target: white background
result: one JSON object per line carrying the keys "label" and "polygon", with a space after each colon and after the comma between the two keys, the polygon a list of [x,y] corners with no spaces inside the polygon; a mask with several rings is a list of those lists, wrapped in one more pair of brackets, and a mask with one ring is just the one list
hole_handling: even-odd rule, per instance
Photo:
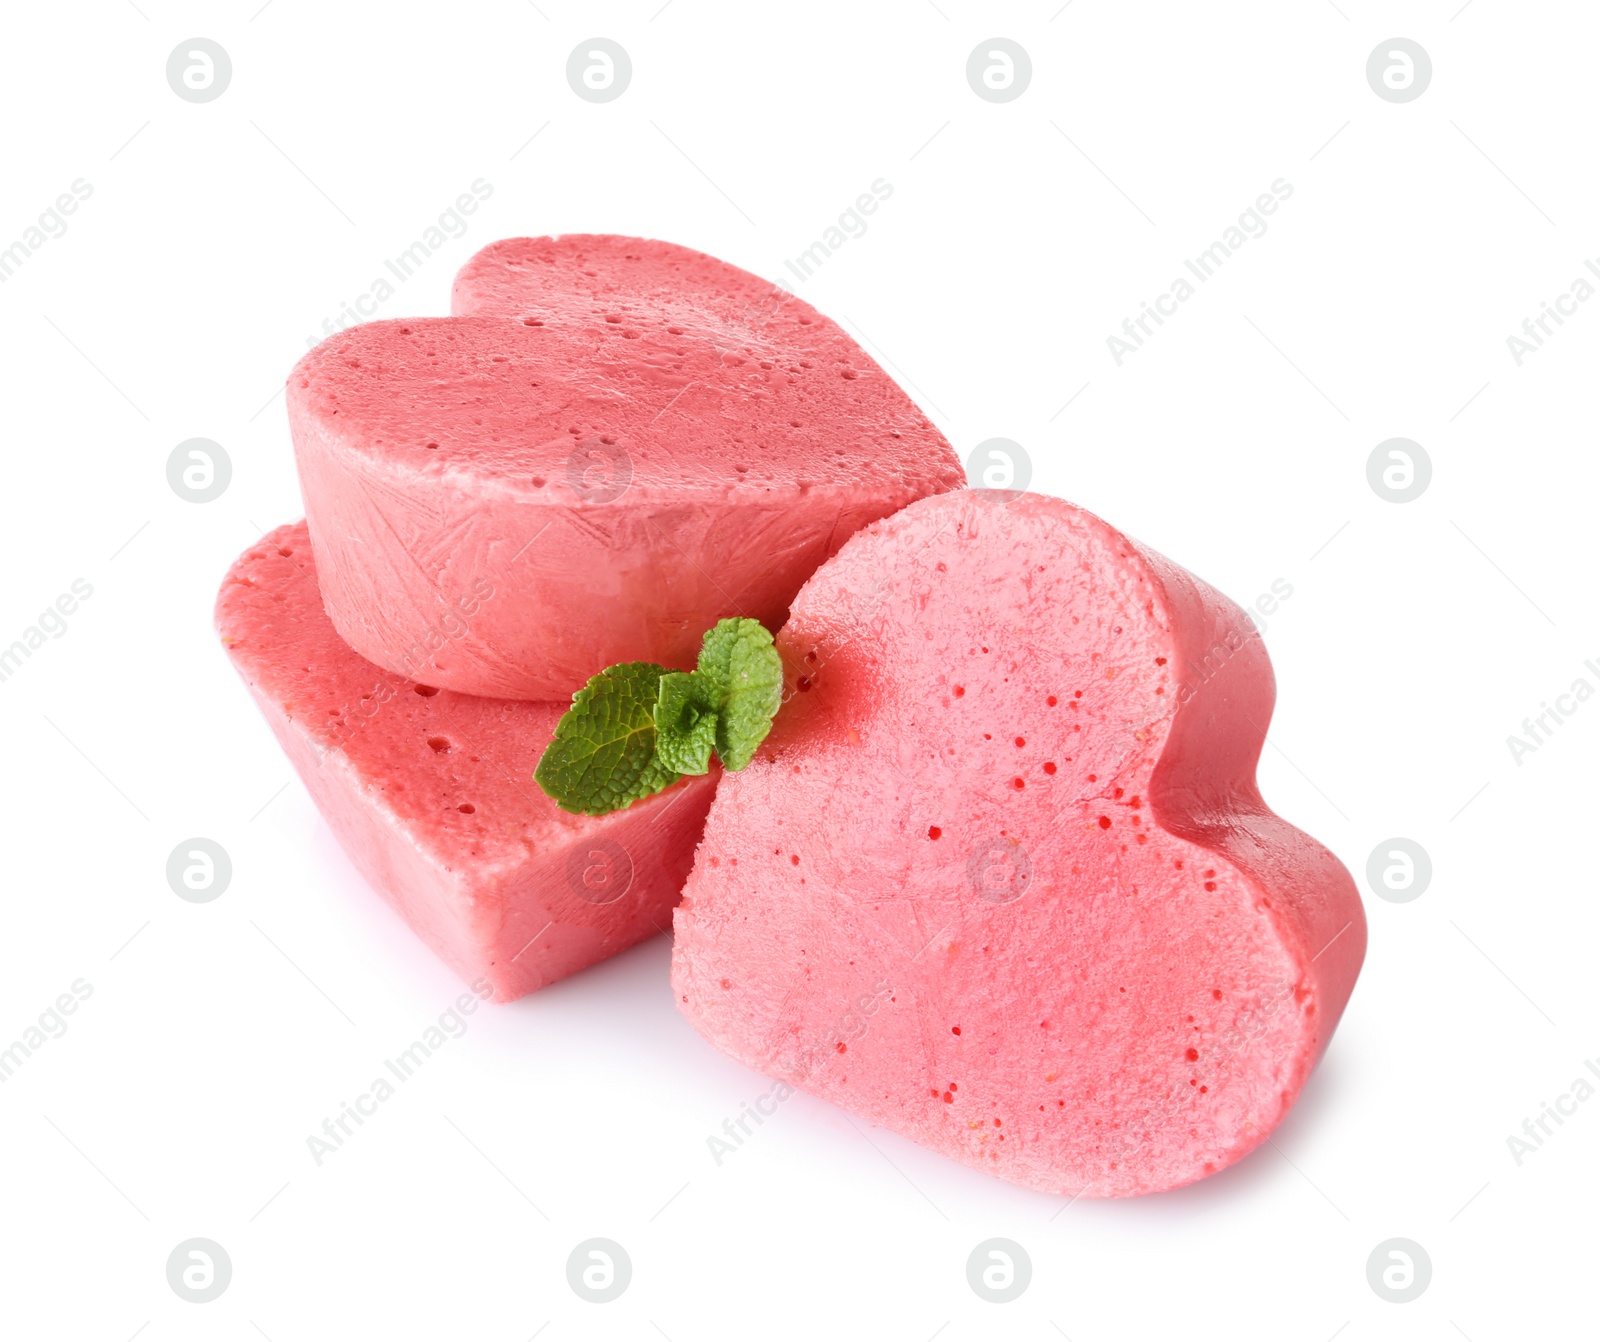
{"label": "white background", "polygon": [[[81,577],[94,594],[1,688],[7,871],[0,950],[0,1043],[16,1038],[77,978],[94,988],[66,1030],[0,1084],[0,1331],[20,1339],[666,1338],[962,1338],[1499,1339],[1592,1334],[1599,1096],[1518,1166],[1506,1141],[1597,1057],[1594,700],[1519,766],[1505,739],[1600,656],[1593,600],[1596,302],[1517,366],[1505,340],[1600,255],[1595,17],[1585,5],[1301,0],[1222,5],[896,0],[798,5],[480,0],[448,5],[88,0],[6,8],[0,60],[0,247],[81,176],[94,194],[0,289],[7,485],[0,645]],[[904,382],[960,451],[1002,434],[1033,455],[1036,488],[1080,501],[1247,604],[1281,578],[1294,592],[1266,627],[1281,697],[1261,772],[1267,799],[1362,873],[1377,844],[1404,835],[1430,852],[1433,883],[1410,904],[1368,899],[1372,949],[1328,1056],[1270,1147],[1195,1188],[1140,1200],[1071,1204],[998,1183],[800,1096],[718,1169],[705,1140],[769,1083],[716,1054],[672,1008],[664,938],[511,1006],[485,1011],[320,1169],[305,1141],[461,990],[343,859],[214,641],[210,605],[230,559],[300,508],[279,386],[307,340],[479,176],[492,199],[381,311],[384,316],[445,313],[453,269],[497,236],[601,230],[679,240],[773,278],[879,176],[895,188],[875,217],[801,288]],[[1293,197],[1139,352],[1116,365],[1105,341],[1279,177]],[[567,1253],[592,1235],[625,1245],[635,1278],[615,1304],[584,1303],[565,1284]],[[567,53],[597,33],[627,47],[634,82],[614,103],[582,102],[564,80]],[[1025,1245],[1035,1278],[1015,1304],[986,1304],[966,1285],[966,1255],[991,1235]],[[1032,54],[1032,86],[1010,104],[983,102],[965,83],[967,53],[998,33]],[[215,903],[181,903],[165,882],[167,854],[192,835],[224,845],[235,876]],[[163,74],[169,51],[200,34],[232,54],[232,86],[205,106],[176,98]],[[167,454],[194,435],[223,443],[235,476],[215,503],[185,503],[166,484]],[[214,1304],[180,1301],[164,1277],[170,1249],[196,1235],[225,1246],[235,1275]],[[1391,105],[1366,84],[1368,52],[1395,34],[1423,44],[1435,70],[1421,99]],[[1423,443],[1435,472],[1420,500],[1386,503],[1366,483],[1368,453],[1394,435]],[[1368,1253],[1394,1235],[1423,1244],[1435,1274],[1419,1301],[1396,1306],[1367,1286]]]}

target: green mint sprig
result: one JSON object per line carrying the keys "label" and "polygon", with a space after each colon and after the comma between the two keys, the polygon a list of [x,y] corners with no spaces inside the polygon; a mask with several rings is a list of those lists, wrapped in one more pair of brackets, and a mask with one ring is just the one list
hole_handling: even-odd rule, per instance
{"label": "green mint sprig", "polygon": [[536,769],[534,779],[563,811],[593,815],[608,814],[665,789],[684,775],[705,775],[714,750],[726,770],[738,771],[747,766],[769,731],[782,699],[782,665],[771,634],[756,620],[728,617],[706,632],[695,672],[680,672],[648,662],[623,663],[603,670],[574,695]]}

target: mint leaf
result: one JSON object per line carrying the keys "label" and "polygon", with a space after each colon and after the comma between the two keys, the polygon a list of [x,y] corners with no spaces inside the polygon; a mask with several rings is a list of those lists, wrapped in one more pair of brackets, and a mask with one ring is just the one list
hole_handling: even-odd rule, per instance
{"label": "mint leaf", "polygon": [[563,811],[600,816],[624,808],[671,785],[680,775],[656,757],[657,735],[653,716],[662,677],[673,673],[655,663],[633,662],[616,665],[599,673],[574,695],[572,706],[561,719],[533,777]]}
{"label": "mint leaf", "polygon": [[696,672],[715,687],[717,718],[715,748],[724,767],[735,772],[746,767],[767,735],[782,700],[782,665],[770,632],[756,620],[744,618],[725,618],[705,634]]}
{"label": "mint leaf", "polygon": [[662,675],[659,684],[659,697],[654,710],[656,733],[656,757],[661,764],[681,774],[700,776],[708,772],[710,755],[716,740],[718,721],[716,688],[708,677],[697,671],[692,673],[673,672]]}
{"label": "mint leaf", "polygon": [[646,662],[621,663],[597,674],[573,697],[536,769],[534,779],[562,810],[589,815],[605,815],[665,789],[684,775],[706,775],[713,748],[728,771],[745,769],[769,731],[782,699],[782,665],[771,634],[757,621],[744,618],[725,618],[705,634],[696,672],[684,673]]}

